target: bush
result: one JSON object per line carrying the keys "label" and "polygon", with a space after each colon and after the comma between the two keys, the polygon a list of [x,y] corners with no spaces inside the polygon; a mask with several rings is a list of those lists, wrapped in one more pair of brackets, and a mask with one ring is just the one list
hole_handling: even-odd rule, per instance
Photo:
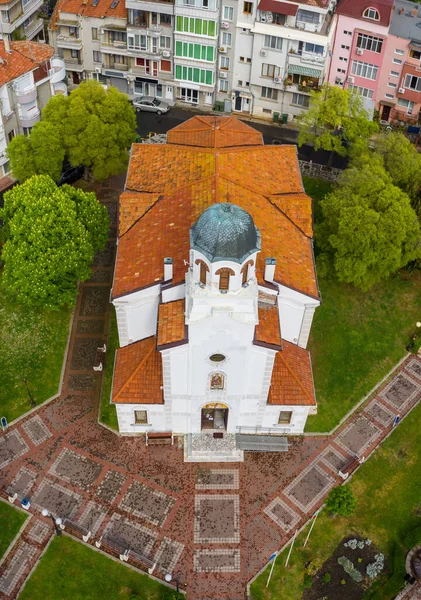
{"label": "bush", "polygon": [[367,566],[366,571],[367,576],[371,578],[372,579],[376,578],[384,569],[384,556],[382,553],[378,553],[380,554],[375,555],[375,562],[371,563]]}
{"label": "bush", "polygon": [[305,575],[304,573],[304,578],[303,583],[304,581],[304,587],[306,588],[310,588],[312,585],[312,577],[306,573]]}
{"label": "bush", "polygon": [[346,580],[344,579],[343,579],[340,581],[341,585],[345,585],[346,584]]}
{"label": "bush", "polygon": [[310,575],[311,576],[317,573],[317,571],[321,568],[322,564],[321,560],[317,559],[312,559],[307,565],[305,569],[306,574]]}
{"label": "bush", "polygon": [[357,501],[351,490],[348,487],[340,486],[331,490],[326,501],[326,507],[331,513],[340,515],[341,516],[349,516],[353,514],[357,505]]}
{"label": "bush", "polygon": [[329,583],[331,580],[331,575],[327,572],[323,575],[322,579],[323,583]]}

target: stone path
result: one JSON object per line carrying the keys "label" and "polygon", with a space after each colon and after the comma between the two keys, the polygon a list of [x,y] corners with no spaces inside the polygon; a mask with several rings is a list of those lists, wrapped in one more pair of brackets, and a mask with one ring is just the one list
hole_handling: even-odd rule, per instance
{"label": "stone path", "polygon": [[16,496],[16,504],[25,496],[31,499],[30,518],[16,543],[10,548],[0,569],[0,598],[9,600],[16,597],[54,532],[50,520],[41,517],[42,507],[63,519],[66,531],[144,571],[149,567],[159,579],[170,573],[190,600],[245,600],[247,583],[265,564],[272,552],[281,548],[322,503],[329,490],[342,481],[337,472],[356,454],[366,457],[391,430],[395,416],[407,414],[421,398],[421,360],[412,356],[404,362],[391,380],[331,437],[304,437],[291,439],[289,453],[246,453],[244,463],[185,463],[180,445],[146,447],[143,437],[122,437],[99,425],[97,420],[102,374],[92,370],[96,349],[107,340],[110,306],[108,302],[113,270],[118,195],[124,185],[122,178],[98,189],[98,197],[108,208],[113,220],[109,245],[96,258],[91,279],[80,287],[61,396],[11,426],[7,433],[0,435],[0,491],[3,498]]}

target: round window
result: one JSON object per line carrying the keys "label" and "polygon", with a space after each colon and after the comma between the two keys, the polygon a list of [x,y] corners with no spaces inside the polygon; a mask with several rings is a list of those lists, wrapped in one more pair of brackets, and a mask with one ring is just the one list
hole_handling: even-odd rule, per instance
{"label": "round window", "polygon": [[210,360],[215,363],[220,363],[224,361],[225,361],[226,357],[222,354],[218,353],[215,353],[209,357]]}

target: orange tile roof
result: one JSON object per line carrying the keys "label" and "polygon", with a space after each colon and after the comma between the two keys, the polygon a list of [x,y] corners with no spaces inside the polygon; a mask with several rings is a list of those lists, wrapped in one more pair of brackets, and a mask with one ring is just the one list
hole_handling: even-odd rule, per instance
{"label": "orange tile roof", "polygon": [[[133,226],[122,233],[119,241],[113,291],[114,298],[161,281],[163,277],[163,258],[168,255],[174,259],[174,282],[184,281],[186,269],[184,261],[189,259],[190,228],[204,210],[215,202],[231,202],[240,206],[251,214],[261,234],[262,249],[257,258],[257,277],[262,283],[266,256],[277,258],[275,281],[314,297],[319,298],[308,219],[300,216],[305,213],[306,199],[308,212],[311,206],[311,200],[304,194],[295,146],[247,147],[243,146],[223,149],[184,147],[168,145],[133,145],[125,193],[130,201],[123,200],[124,212],[124,229],[129,222]],[[288,209],[288,200],[281,201],[282,194],[291,197],[294,203],[300,195],[299,210]],[[139,217],[148,201],[145,194],[156,197],[163,196]],[[136,192],[140,207],[136,208]],[[308,235],[302,233],[305,227]]]}
{"label": "orange tile roof", "polygon": [[4,42],[0,39],[0,86],[1,86],[24,74],[33,70],[44,63],[52,57],[54,53],[54,49],[50,46],[46,44],[42,44],[28,41],[20,41],[10,42],[11,53],[6,52],[4,46]]}
{"label": "orange tile roof", "polygon": [[267,198],[274,204],[292,220],[307,236],[312,237],[313,235],[313,205],[312,200],[306,193],[299,193],[295,194],[289,194],[270,196]]}
{"label": "orange tile roof", "polygon": [[168,132],[167,140],[168,144],[175,144],[187,146],[195,146],[207,148],[218,148],[238,146],[263,145],[262,134],[244,123],[233,117],[201,116],[196,116],[174,128]]}
{"label": "orange tile roof", "polygon": [[282,340],[282,350],[276,354],[272,375],[271,385],[269,390],[268,401],[269,405],[299,405],[316,406],[316,401],[312,372],[310,355],[308,351],[293,344],[285,340]]}
{"label": "orange tile roof", "polygon": [[116,355],[112,394],[112,402],[117,403],[154,404],[163,404],[162,377],[162,359],[161,354],[156,348],[156,335],[118,349]]}
{"label": "orange tile roof", "polygon": [[185,303],[183,299],[161,304],[159,305],[158,318],[158,339],[157,348],[163,348],[170,345],[176,345],[187,342],[184,309]]}
{"label": "orange tile roof", "polygon": [[121,236],[159,200],[160,196],[156,194],[142,194],[129,192],[125,191],[120,195],[119,210],[119,235]]}
{"label": "orange tile roof", "polygon": [[258,313],[259,322],[255,329],[254,343],[260,344],[281,350],[281,335],[278,308],[276,304],[271,304],[259,302]]}
{"label": "orange tile roof", "polygon": [[93,0],[59,0],[54,10],[50,24],[50,29],[58,29],[57,21],[60,21],[60,13],[67,13],[85,17],[103,18],[106,17],[115,17],[119,19],[127,19],[127,11],[124,0],[119,0],[115,8],[111,8],[113,0],[100,0],[96,6],[93,6]]}

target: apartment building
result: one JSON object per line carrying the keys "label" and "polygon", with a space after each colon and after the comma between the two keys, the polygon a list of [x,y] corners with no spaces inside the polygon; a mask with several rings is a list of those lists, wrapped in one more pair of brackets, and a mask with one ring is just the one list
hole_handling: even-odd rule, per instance
{"label": "apartment building", "polygon": [[35,123],[39,121],[41,112],[52,95],[60,93],[66,93],[66,87],[63,81],[65,74],[64,65],[58,60],[51,59],[55,50],[49,45],[26,41],[10,42],[6,36],[0,43],[0,176],[6,175],[9,171],[9,161],[6,150],[9,143],[17,134],[29,135]]}
{"label": "apartment building", "polygon": [[[337,18],[337,23],[333,54],[329,75],[329,83],[339,85],[347,89],[354,89],[373,106],[379,102],[379,94],[380,74],[384,67],[389,26],[393,9],[393,0],[377,0],[373,3],[369,0],[341,0],[336,10]],[[401,56],[396,58],[401,62]]]}
{"label": "apartment building", "polygon": [[11,39],[44,40],[44,22],[39,13],[45,0],[10,0],[1,4],[0,18],[1,20],[0,39],[7,35]]}
{"label": "apartment building", "polygon": [[379,75],[378,102],[379,116],[384,123],[398,121],[402,123],[415,123],[420,120],[421,98],[421,10],[419,5],[407,0],[395,0],[394,8],[390,24],[383,65]]}

